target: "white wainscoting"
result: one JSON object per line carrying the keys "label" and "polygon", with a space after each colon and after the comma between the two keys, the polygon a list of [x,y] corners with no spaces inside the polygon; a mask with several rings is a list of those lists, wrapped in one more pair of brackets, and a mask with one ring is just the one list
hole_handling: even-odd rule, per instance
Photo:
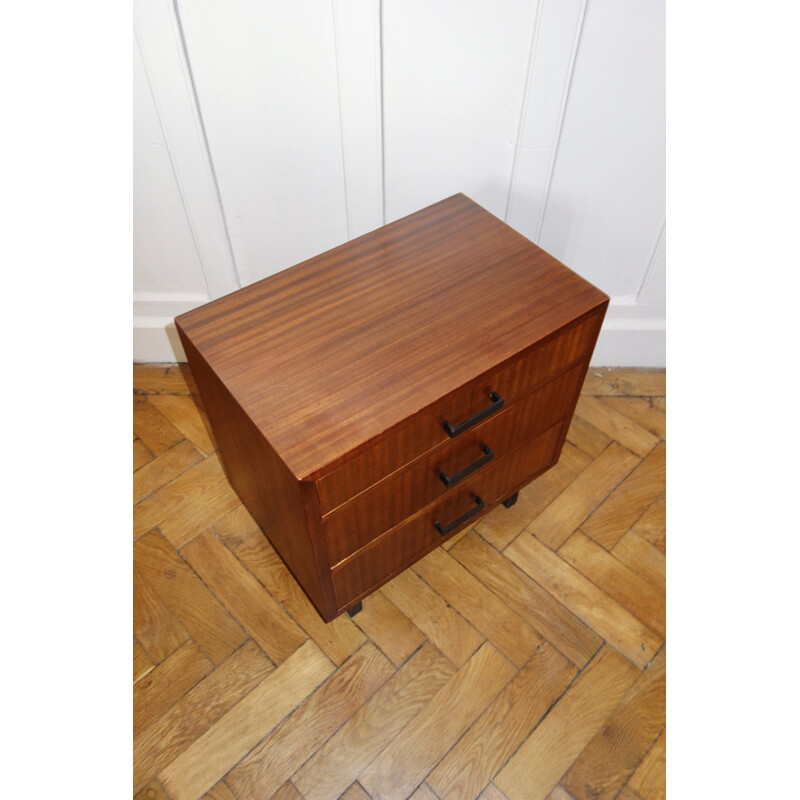
{"label": "white wainscoting", "polygon": [[134,360],[171,361],[184,358],[171,321],[175,315],[362,234],[456,192],[465,193],[611,295],[613,300],[592,362],[597,365],[665,366],[665,344],[664,1],[506,0],[490,4],[469,0],[303,0],[292,3],[189,0],[135,0],[135,148]]}

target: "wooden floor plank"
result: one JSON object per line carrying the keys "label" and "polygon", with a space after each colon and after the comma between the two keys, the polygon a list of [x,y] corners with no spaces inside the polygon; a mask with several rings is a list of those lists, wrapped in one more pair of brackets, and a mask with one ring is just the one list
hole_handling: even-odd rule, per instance
{"label": "wooden floor plank", "polygon": [[431,700],[437,693],[455,674],[455,667],[428,642],[409,659],[331,739],[311,757],[293,777],[293,781],[307,800],[336,800],[354,780]]}
{"label": "wooden floor plank", "polygon": [[169,708],[174,703],[213,669],[213,664],[191,639],[157,666],[134,686],[133,691],[134,712],[133,717],[133,733],[135,737]]}
{"label": "wooden floor plank", "polygon": [[134,684],[151,670],[155,665],[134,635],[133,642],[133,682]]}
{"label": "wooden floor plank", "polygon": [[264,797],[270,797],[381,687],[395,673],[392,664],[371,642],[367,642],[318,689],[226,776],[226,782],[240,800],[260,800]]}
{"label": "wooden floor plank", "polygon": [[160,663],[190,638],[188,632],[150,583],[142,575],[134,562],[133,577],[133,633],[154,665]]}
{"label": "wooden floor plank", "polygon": [[509,509],[499,505],[477,523],[474,528],[483,538],[499,550],[503,549],[534,519],[570,485],[577,475],[581,473],[591,462],[591,458],[570,443],[566,442],[558,463],[532,483],[520,490],[517,503]]}
{"label": "wooden floor plank", "polygon": [[664,729],[629,780],[628,787],[644,800],[663,800],[666,795],[666,733]]}
{"label": "wooden floor plank", "polygon": [[214,454],[200,462],[149,496],[134,507],[134,540],[166,520],[172,522],[175,515],[187,506],[192,506],[203,503],[210,492],[215,492],[222,481],[227,482],[220,462]]}
{"label": "wooden floor plank", "polygon": [[666,647],[662,649],[648,667],[639,677],[563,778],[562,783],[577,800],[613,800],[656,740],[666,721]]}
{"label": "wooden floor plank", "polygon": [[171,800],[158,780],[153,780],[153,781],[134,795],[134,800]]}
{"label": "wooden floor plank", "polygon": [[135,394],[190,394],[194,390],[194,384],[188,364],[163,363],[134,363],[133,368],[133,390]]}
{"label": "wooden floor plank", "polygon": [[206,530],[189,543],[182,551],[187,561],[251,636],[276,664],[280,664],[306,641],[307,636],[287,614],[259,582],[225,546],[214,535],[210,530]]}
{"label": "wooden floor plank", "polygon": [[190,442],[183,440],[154,459],[133,474],[133,501],[134,505],[202,460],[202,455]]}
{"label": "wooden floor plank", "polygon": [[639,672],[629,661],[606,646],[566,692],[493,780],[510,800],[545,800],[559,782],[562,776],[602,725],[609,714],[633,683]]}
{"label": "wooden floor plank", "polygon": [[425,642],[426,636],[379,590],[364,599],[362,611],[353,618],[356,625],[399,667]]}
{"label": "wooden floor plank", "polygon": [[589,516],[634,469],[639,463],[639,458],[616,442],[612,442],[606,450],[596,459],[527,526],[527,530],[552,549],[557,549]]}
{"label": "wooden floor plank", "polygon": [[179,755],[273,671],[274,666],[254,641],[250,640],[198,683],[160,717],[134,738],[134,789],[148,782],[164,767]]}
{"label": "wooden floor plank", "polygon": [[581,669],[587,664],[602,645],[603,640],[582,621],[514,564],[473,533],[469,535],[451,551],[457,559],[563,654]]}
{"label": "wooden floor plank", "polygon": [[235,550],[235,554],[242,563],[283,607],[300,627],[309,635],[335,664],[343,664],[364,642],[366,638],[347,615],[341,615],[329,623],[325,623],[287,568],[259,529]]}
{"label": "wooden floor plank", "polygon": [[221,781],[205,794],[203,800],[238,800],[228,786],[222,781]]}
{"label": "wooden floor plank", "polygon": [[573,418],[567,436],[568,440],[593,459],[597,458],[611,442],[610,437],[580,416],[576,414]]}
{"label": "wooden floor plank", "polygon": [[666,371],[661,369],[625,368],[599,368],[593,367],[588,370],[581,394],[599,396],[664,396],[666,392]]}
{"label": "wooden floor plank", "polygon": [[235,508],[241,502],[223,474],[207,489],[202,496],[192,503],[185,506],[159,523],[160,530],[175,548],[181,549],[197,535]]}
{"label": "wooden floor plank", "polygon": [[663,553],[666,553],[666,498],[663,493],[655,500],[634,525],[632,530]]}
{"label": "wooden floor plank", "polygon": [[438,800],[436,795],[426,783],[422,783],[408,800]]}
{"label": "wooden floor plank", "polygon": [[303,796],[299,792],[291,781],[287,781],[269,800],[303,800]]}
{"label": "wooden floor plank", "polygon": [[246,633],[203,582],[158,531],[152,531],[133,544],[134,563],[149,583],[153,586],[198,644],[215,664],[220,664],[248,638]]}
{"label": "wooden floor plank", "polygon": [[614,547],[612,553],[616,558],[653,586],[664,592],[666,591],[666,558],[663,553],[632,530],[627,532]]}
{"label": "wooden floor plank", "polygon": [[223,543],[233,551],[244,542],[256,533],[260,532],[260,528],[247,510],[244,505],[240,503],[234,509],[215,521],[212,526],[213,530]]}
{"label": "wooden floor plank", "polygon": [[490,641],[520,669],[544,642],[538,632],[446,551],[440,548],[435,550],[413,565],[413,570],[451,606]]}
{"label": "wooden floor plank", "polygon": [[133,432],[148,448],[156,457],[180,442],[184,437],[149,401],[147,397],[142,395],[133,395]]}
{"label": "wooden floor plank", "polygon": [[664,410],[651,402],[649,398],[635,397],[604,397],[603,402],[620,413],[632,419],[638,424],[661,439],[666,439],[666,415]]}
{"label": "wooden floor plank", "polygon": [[479,797],[479,800],[508,800],[501,790],[492,782],[486,788]]}
{"label": "wooden floor plank", "polygon": [[134,472],[154,459],[154,455],[141,439],[138,438],[134,438],[133,443],[133,470]]}
{"label": "wooden floor plank", "polygon": [[369,796],[364,790],[358,782],[354,782],[349,788],[341,797],[341,800],[370,800]]}
{"label": "wooden floor plank", "polygon": [[441,547],[446,550],[450,549],[465,535],[469,532],[470,529],[464,528],[445,541],[441,543]]}
{"label": "wooden floor plank", "polygon": [[153,395],[148,398],[151,404],[159,411],[199,450],[205,455],[209,455],[216,449],[205,414],[198,406],[199,400],[193,396],[171,395]]}
{"label": "wooden floor plank", "polygon": [[603,402],[602,398],[582,396],[579,401],[575,413],[592,425],[602,431],[608,436],[641,457],[646,456],[659,441],[658,437],[635,422]]}
{"label": "wooden floor plank", "polygon": [[666,478],[666,445],[662,442],[654,448],[630,474],[591,515],[581,526],[583,532],[609,551],[642,515],[663,490]]}
{"label": "wooden floor plank", "polygon": [[[517,800],[521,795],[563,800],[643,800],[664,795],[663,689],[665,670],[663,599],[666,587],[665,372],[633,369],[590,369],[558,464],[520,491],[514,507],[497,507],[418,564],[403,573],[365,599],[360,614],[324,623],[231,487],[213,448],[188,366],[135,365],[134,501],[135,632],[133,645],[135,712],[155,715],[134,737],[134,800],[250,800],[369,800],[396,796],[417,800]],[[194,678],[177,660],[193,647],[207,673]],[[512,788],[501,784],[517,764],[525,778]],[[251,773],[239,798],[232,781],[249,766]],[[368,652],[377,668],[351,666]],[[618,684],[629,671],[634,680],[625,692]],[[276,665],[262,647],[271,637]],[[502,684],[492,693],[485,682]],[[602,705],[614,703],[602,719]]]}
{"label": "wooden floor plank", "polygon": [[380,797],[386,800],[405,800],[437,763],[468,729],[515,673],[514,667],[487,641],[478,651],[434,697],[359,777],[359,782],[372,797]]}
{"label": "wooden floor plank", "polygon": [[383,586],[382,590],[389,600],[403,613],[458,667],[465,663],[484,641],[483,636],[477,631],[411,570],[406,570]]}
{"label": "wooden floor plank", "polygon": [[663,642],[658,636],[589,580],[531,535],[524,533],[505,550],[505,555],[579,617],[610,644],[622,653],[641,669],[647,665]]}
{"label": "wooden floor plank", "polygon": [[632,789],[627,785],[620,791],[615,800],[642,800],[642,798]]}
{"label": "wooden floor plank", "polygon": [[604,549],[587,537],[579,530],[568,539],[557,554],[610,597],[663,639],[666,634],[666,614],[664,593],[651,586]]}
{"label": "wooden floor plank", "polygon": [[576,667],[546,643],[533,656],[427,778],[427,783],[442,800],[475,800],[483,790],[568,686],[577,673]]}
{"label": "wooden floor plank", "polygon": [[173,800],[197,800],[213,786],[284,718],[290,713],[334,671],[334,665],[313,642],[309,640],[196,740],[161,772],[159,778]]}

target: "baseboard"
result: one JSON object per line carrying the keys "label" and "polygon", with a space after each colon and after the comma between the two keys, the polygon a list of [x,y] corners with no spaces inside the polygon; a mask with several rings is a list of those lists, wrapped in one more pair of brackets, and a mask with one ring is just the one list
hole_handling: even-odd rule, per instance
{"label": "baseboard", "polygon": [[186,358],[174,324],[174,317],[207,303],[210,299],[207,295],[184,293],[145,293],[139,292],[133,294],[133,362],[154,362],[158,363],[177,362],[185,362]]}
{"label": "baseboard", "polygon": [[604,323],[591,362],[592,366],[627,367],[653,367],[662,368],[666,367],[666,321],[662,318],[645,319],[621,318],[607,318]]}
{"label": "baseboard", "polygon": [[172,317],[133,317],[133,359],[135,363],[144,362],[167,363],[186,362],[187,359],[179,339]]}

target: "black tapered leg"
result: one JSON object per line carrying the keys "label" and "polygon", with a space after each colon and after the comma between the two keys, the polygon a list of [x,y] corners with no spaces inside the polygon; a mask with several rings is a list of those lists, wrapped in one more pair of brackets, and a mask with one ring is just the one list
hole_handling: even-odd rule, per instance
{"label": "black tapered leg", "polygon": [[351,618],[353,617],[362,610],[362,601],[360,601],[346,611]]}
{"label": "black tapered leg", "polygon": [[512,495],[502,502],[503,506],[507,508],[511,508],[517,501],[518,497],[518,492]]}

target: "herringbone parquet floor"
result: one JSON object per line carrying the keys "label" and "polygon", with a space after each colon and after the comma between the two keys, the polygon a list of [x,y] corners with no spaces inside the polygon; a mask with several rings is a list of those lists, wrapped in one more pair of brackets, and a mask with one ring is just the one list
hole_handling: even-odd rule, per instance
{"label": "herringbone parquet floor", "polygon": [[359,616],[323,623],[229,486],[189,387],[191,379],[185,366],[140,365],[134,366],[134,793],[137,798],[238,800],[358,798],[522,798],[651,800],[665,795],[665,376],[663,372],[591,369],[559,464],[522,492],[514,508],[500,507],[368,597]]}

